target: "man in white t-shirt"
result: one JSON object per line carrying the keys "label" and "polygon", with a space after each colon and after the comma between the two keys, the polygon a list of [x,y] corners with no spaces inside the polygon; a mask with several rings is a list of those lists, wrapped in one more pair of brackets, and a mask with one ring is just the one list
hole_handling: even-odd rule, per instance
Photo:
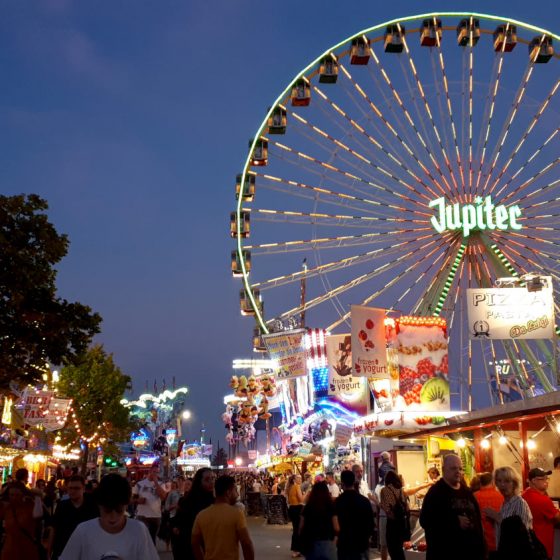
{"label": "man in white t-shirt", "polygon": [[159,467],[153,467],[147,476],[135,485],[132,492],[134,501],[137,505],[136,518],[147,526],[151,537],[154,544],[161,522],[162,501],[166,496],[166,492],[160,484],[158,479]]}
{"label": "man in white t-shirt", "polygon": [[335,480],[333,472],[327,472],[326,475],[326,480],[329,491],[332,498],[335,499],[340,496],[340,489],[338,485]]}
{"label": "man in white t-shirt", "polygon": [[59,560],[159,560],[158,554],[145,525],[126,516],[126,509],[131,497],[130,485],[126,479],[117,474],[109,474],[102,479],[99,485],[96,496],[100,513],[99,517],[80,524],[72,534],[61,555]]}

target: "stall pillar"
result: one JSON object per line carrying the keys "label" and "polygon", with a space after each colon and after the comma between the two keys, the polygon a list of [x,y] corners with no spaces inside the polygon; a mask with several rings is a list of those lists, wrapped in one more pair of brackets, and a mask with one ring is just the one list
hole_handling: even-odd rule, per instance
{"label": "stall pillar", "polygon": [[482,454],[483,452],[481,448],[481,443],[483,438],[482,435],[482,430],[478,429],[474,429],[474,471],[477,473],[482,472],[482,463],[483,465]]}
{"label": "stall pillar", "polygon": [[522,450],[522,455],[523,461],[521,465],[521,473],[522,477],[523,487],[525,487],[528,476],[529,466],[529,456],[527,444],[527,430],[525,425],[523,421],[519,421],[518,424],[520,439],[523,445]]}

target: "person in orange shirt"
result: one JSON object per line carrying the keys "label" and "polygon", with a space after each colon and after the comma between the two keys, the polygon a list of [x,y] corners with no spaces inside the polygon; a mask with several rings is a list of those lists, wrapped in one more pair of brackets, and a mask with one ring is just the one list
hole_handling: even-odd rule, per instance
{"label": "person in orange shirt", "polygon": [[[493,483],[493,477],[492,473],[482,473],[479,477],[481,488],[473,494],[479,505],[481,512],[484,512],[486,508],[490,508],[496,511],[500,511],[504,498],[496,488]],[[495,554],[497,549],[495,527],[495,522],[490,518],[486,514],[482,513],[482,523],[485,540],[490,558]]]}

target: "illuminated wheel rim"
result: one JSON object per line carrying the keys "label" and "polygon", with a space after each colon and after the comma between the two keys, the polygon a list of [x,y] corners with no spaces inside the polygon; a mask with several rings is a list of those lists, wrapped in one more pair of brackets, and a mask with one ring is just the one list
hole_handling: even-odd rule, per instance
{"label": "illuminated wheel rim", "polygon": [[[491,287],[497,277],[521,275],[537,271],[558,280],[560,193],[559,157],[560,87],[557,51],[543,64],[548,40],[559,50],[559,35],[513,19],[476,13],[428,13],[390,21],[364,30],[330,48],[305,67],[276,99],[256,132],[239,181],[241,192],[253,179],[257,188],[253,201],[239,195],[233,221],[239,275],[242,279],[246,311],[255,317],[260,332],[268,333],[282,323],[287,327],[299,324],[304,312],[306,324],[341,332],[349,330],[350,304],[361,304],[417,314],[444,316],[459,342],[458,387],[472,386],[473,348],[462,326],[465,319],[464,293],[468,287]],[[502,229],[439,229],[431,221],[440,206],[482,206],[490,195],[493,206],[503,206],[509,213]],[[528,356],[544,390],[553,390],[554,347],[492,343],[483,348],[480,368],[503,357],[512,361]],[[336,84],[320,81],[319,64],[333,54],[338,65]],[[351,65],[352,43],[369,41],[367,65]],[[271,134],[269,128],[273,115],[286,109],[286,134]],[[268,146],[266,166],[254,165],[264,138]],[[432,30],[433,47],[419,45],[427,21]],[[516,30],[516,45],[493,34],[499,25],[506,36]],[[516,375],[527,386],[528,376],[526,366],[517,368]],[[292,89],[299,86],[302,98],[291,104]],[[387,31],[396,36],[386,50],[403,52],[384,52]],[[243,237],[246,215],[250,217],[250,236]],[[460,22],[465,45],[458,46]],[[479,382],[486,383],[488,371],[481,373]],[[307,107],[304,100],[308,90],[312,99]],[[300,298],[304,279],[305,299]]]}

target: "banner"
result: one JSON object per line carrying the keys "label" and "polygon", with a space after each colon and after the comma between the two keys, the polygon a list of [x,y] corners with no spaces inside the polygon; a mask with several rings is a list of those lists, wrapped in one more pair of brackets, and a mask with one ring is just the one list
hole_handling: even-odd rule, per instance
{"label": "banner", "polygon": [[367,383],[363,377],[357,377],[352,375],[352,367],[351,334],[345,335],[331,335],[326,338],[326,348],[329,371],[329,381],[328,395],[334,400],[339,402],[348,409],[356,412],[361,415],[368,414],[369,397]]}
{"label": "banner", "polygon": [[400,395],[395,404],[396,410],[443,411],[450,411],[450,396],[448,364],[448,344],[445,319],[437,317],[408,317],[404,316],[395,320],[396,326],[396,337],[392,342],[396,347],[399,369],[399,389]]}
{"label": "banner", "polygon": [[42,425],[46,431],[55,431],[63,428],[66,423],[67,417],[73,399],[58,398],[54,397],[50,401],[49,406]]}
{"label": "banner", "polygon": [[33,426],[42,426],[48,431],[52,431],[60,429],[65,425],[71,402],[71,399],[64,399],[55,397],[54,391],[38,391],[28,387],[24,391],[17,405],[23,419],[23,423]]}
{"label": "banner", "polygon": [[527,287],[496,288],[484,289],[467,289],[469,333],[471,339],[481,340],[526,339],[552,339],[554,335],[554,308],[552,284],[552,277],[539,277],[543,287],[538,291],[528,291]]}
{"label": "banner", "polygon": [[24,389],[24,391],[18,404],[18,407],[21,411],[22,416],[25,423],[33,426],[42,424],[49,408],[50,402],[54,395],[54,391],[37,391],[31,388]]}
{"label": "banner", "polygon": [[275,360],[278,365],[276,376],[278,380],[290,379],[307,375],[307,369],[304,337],[306,329],[300,329],[265,335],[261,335],[269,353],[271,360]]}
{"label": "banner", "polygon": [[389,373],[387,365],[387,359],[385,329],[385,310],[360,306],[351,306],[351,316],[352,330],[351,343],[354,375],[376,379],[389,379]]}

